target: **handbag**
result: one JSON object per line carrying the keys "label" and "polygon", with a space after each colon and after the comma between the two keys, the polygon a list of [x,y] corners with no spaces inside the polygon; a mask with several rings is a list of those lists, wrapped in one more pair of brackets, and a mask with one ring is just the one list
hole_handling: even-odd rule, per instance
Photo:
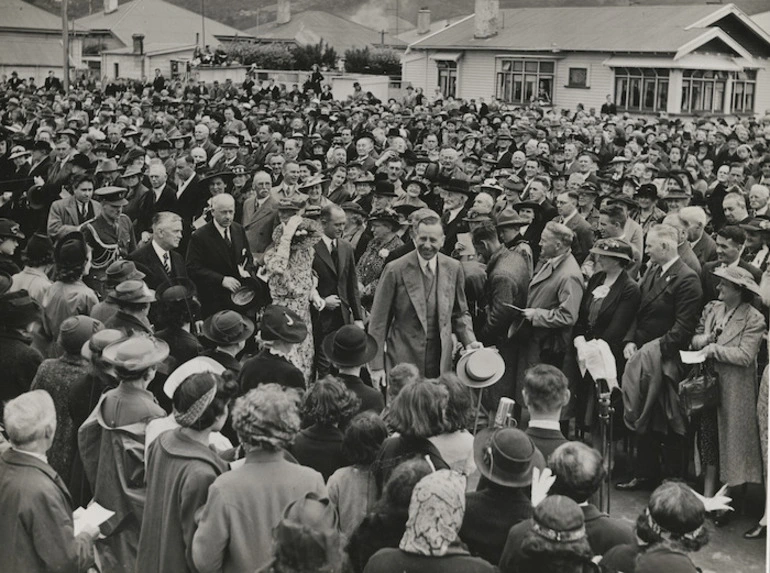
{"label": "handbag", "polygon": [[711,359],[695,365],[686,378],[679,383],[678,393],[681,406],[685,414],[690,417],[699,412],[717,407],[719,403],[719,378]]}

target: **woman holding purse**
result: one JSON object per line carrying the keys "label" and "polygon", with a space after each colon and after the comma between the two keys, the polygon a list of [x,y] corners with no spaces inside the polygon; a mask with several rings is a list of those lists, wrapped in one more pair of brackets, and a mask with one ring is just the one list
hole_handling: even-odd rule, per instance
{"label": "woman holding purse", "polygon": [[[692,341],[692,349],[704,351],[707,359],[713,362],[719,385],[719,403],[715,410],[703,411],[699,431],[699,448],[705,472],[704,495],[709,498],[717,492],[719,480],[730,488],[747,483],[762,483],[762,475],[760,442],[755,416],[757,404],[757,371],[756,360],[765,328],[764,316],[750,304],[760,289],[749,272],[739,267],[722,267],[714,270],[713,274],[720,279],[718,286],[718,300],[707,304],[702,313],[700,322]],[[713,517],[716,525],[724,525],[726,513],[721,512]]]}

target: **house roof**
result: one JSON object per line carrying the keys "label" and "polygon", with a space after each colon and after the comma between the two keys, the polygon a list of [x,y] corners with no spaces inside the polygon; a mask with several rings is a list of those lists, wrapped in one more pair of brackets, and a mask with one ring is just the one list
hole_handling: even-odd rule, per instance
{"label": "house roof", "polygon": [[[381,32],[328,12],[312,10],[292,14],[290,22],[283,24],[272,22],[249,29],[245,32],[261,40],[270,40],[310,44],[317,43],[322,39],[331,46],[341,55],[348,49],[355,47],[362,47],[382,44],[383,37]],[[385,32],[384,37],[384,44],[393,47],[406,47],[405,42]]]}
{"label": "house roof", "polygon": [[429,34],[436,33],[440,31],[444,28],[456,23],[461,20],[468,17],[468,13],[463,15],[431,22],[427,33],[423,34],[419,33],[417,28],[413,28],[407,31],[400,33],[397,37],[408,44],[411,44],[426,37]]}
{"label": "house roof", "polygon": [[[144,49],[144,54],[148,56],[155,56],[165,54],[189,51],[191,52],[195,50],[196,44],[171,46],[163,44],[164,45],[145,44]],[[103,54],[129,55],[133,54],[133,46],[128,46],[109,50],[104,50]]]}
{"label": "house roof", "polygon": [[63,68],[63,55],[61,45],[48,42],[34,41],[21,41],[17,38],[9,39],[0,35],[0,64],[12,66],[36,66],[50,68]]}
{"label": "house roof", "polygon": [[[92,30],[106,30],[111,32],[128,47],[132,44],[132,34],[140,32],[145,35],[145,45],[151,44],[160,47],[184,46],[196,43],[196,35],[201,29],[201,15],[162,0],[134,0],[120,5],[117,10],[108,14],[102,12],[78,19],[77,23],[83,27]],[[250,38],[249,34],[206,17],[204,44],[215,46],[220,44],[219,38],[229,38],[233,37]]]}
{"label": "house roof", "polygon": [[[61,32],[62,26],[62,22],[61,17],[21,0],[2,0],[0,3],[0,29],[21,29],[35,31],[44,31]],[[82,27],[76,26],[76,30],[82,31]]]}
{"label": "house roof", "polygon": [[563,50],[597,52],[674,53],[682,46],[704,34],[704,28],[687,28],[692,24],[716,11],[715,5],[642,6],[633,5],[616,7],[559,7],[507,9],[501,10],[498,20],[500,27],[497,35],[487,39],[474,39],[475,16],[462,20],[451,26],[410,44],[411,49],[485,49],[535,51]]}
{"label": "house roof", "polygon": [[766,11],[758,14],[752,15],[751,19],[770,35],[770,11]]}

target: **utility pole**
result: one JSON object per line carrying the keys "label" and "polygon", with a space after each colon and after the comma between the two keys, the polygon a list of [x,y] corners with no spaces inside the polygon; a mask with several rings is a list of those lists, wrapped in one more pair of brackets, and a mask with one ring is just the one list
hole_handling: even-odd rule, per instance
{"label": "utility pole", "polygon": [[69,34],[68,11],[68,0],[62,0],[62,33],[63,55],[63,86],[65,93],[69,91]]}
{"label": "utility pole", "polygon": [[205,0],[201,0],[201,24],[202,28],[201,39],[201,45],[205,48],[206,44],[205,27]]}

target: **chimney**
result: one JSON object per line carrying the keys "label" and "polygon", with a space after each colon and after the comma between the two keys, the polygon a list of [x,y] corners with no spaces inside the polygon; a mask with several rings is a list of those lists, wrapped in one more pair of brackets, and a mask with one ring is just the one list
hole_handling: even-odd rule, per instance
{"label": "chimney", "polygon": [[475,26],[474,37],[478,39],[484,39],[492,37],[496,35],[498,31],[499,0],[475,0]]}
{"label": "chimney", "polygon": [[118,10],[118,0],[104,0],[103,5],[104,13],[109,14],[114,12]]}
{"label": "chimney", "polygon": [[290,0],[278,0],[277,4],[276,21],[277,24],[286,24],[290,22],[291,18],[291,5]]}
{"label": "chimney", "polygon": [[418,13],[417,18],[417,33],[420,35],[426,34],[430,31],[431,21],[431,13],[430,9],[426,8],[421,8]]}
{"label": "chimney", "polygon": [[133,54],[142,55],[144,54],[144,34],[132,34],[133,44]]}

